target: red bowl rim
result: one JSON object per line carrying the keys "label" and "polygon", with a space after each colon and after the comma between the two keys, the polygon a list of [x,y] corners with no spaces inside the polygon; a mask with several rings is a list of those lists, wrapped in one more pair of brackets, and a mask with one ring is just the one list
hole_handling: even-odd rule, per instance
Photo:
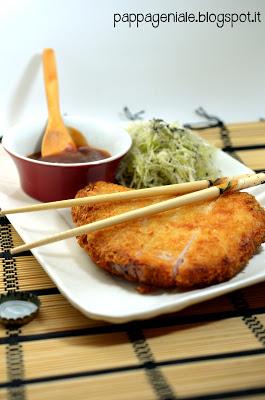
{"label": "red bowl rim", "polygon": [[95,166],[109,163],[122,157],[128,152],[132,144],[132,140],[131,137],[128,132],[124,129],[124,133],[127,137],[128,141],[128,148],[127,148],[112,156],[99,160],[90,162],[80,163],[54,163],[32,159],[22,155],[14,151],[5,143],[8,136],[8,133],[3,135],[2,141],[2,145],[3,147],[10,155],[29,163],[53,167],[69,167],[67,168],[84,167]]}

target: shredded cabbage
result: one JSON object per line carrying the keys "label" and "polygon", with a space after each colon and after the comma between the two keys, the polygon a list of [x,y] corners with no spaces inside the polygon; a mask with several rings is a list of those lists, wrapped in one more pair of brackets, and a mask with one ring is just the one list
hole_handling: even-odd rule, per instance
{"label": "shredded cabbage", "polygon": [[128,130],[132,138],[132,147],[121,162],[116,177],[119,183],[125,186],[136,188],[140,188],[157,186],[203,179],[216,179],[218,176],[218,171],[213,162],[214,153],[216,149],[188,130],[175,123],[167,123],[159,119],[155,119],[148,121],[137,121],[130,124]]}

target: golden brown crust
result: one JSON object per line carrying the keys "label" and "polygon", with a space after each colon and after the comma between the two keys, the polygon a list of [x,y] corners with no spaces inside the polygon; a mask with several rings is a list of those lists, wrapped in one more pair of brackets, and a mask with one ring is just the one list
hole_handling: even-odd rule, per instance
{"label": "golden brown crust", "polygon": [[[229,279],[242,269],[256,250],[265,239],[265,212],[252,195],[237,192],[223,195],[217,200],[180,208],[97,231],[78,238],[80,246],[84,248],[97,265],[114,275],[121,276],[125,279],[147,285],[167,288],[176,286],[186,288],[206,286]],[[160,198],[96,204],[76,207],[72,209],[73,220],[78,226],[147,205],[154,202],[160,201],[165,198]],[[77,197],[130,190],[121,186],[103,182],[98,182],[79,191]]]}

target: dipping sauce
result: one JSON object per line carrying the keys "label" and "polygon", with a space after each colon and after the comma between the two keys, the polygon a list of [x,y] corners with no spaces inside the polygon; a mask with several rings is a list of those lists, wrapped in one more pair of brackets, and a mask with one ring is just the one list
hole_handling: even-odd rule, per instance
{"label": "dipping sauce", "polygon": [[75,150],[67,149],[60,153],[48,156],[42,157],[40,152],[35,153],[28,156],[28,158],[34,159],[39,161],[43,161],[53,163],[84,163],[89,162],[96,161],[107,158],[111,156],[111,154],[105,150],[95,148],[88,146],[80,146]]}

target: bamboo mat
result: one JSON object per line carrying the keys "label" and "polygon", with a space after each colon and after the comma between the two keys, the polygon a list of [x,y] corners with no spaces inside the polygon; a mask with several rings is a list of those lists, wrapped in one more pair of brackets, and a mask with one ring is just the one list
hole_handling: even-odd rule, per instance
{"label": "bamboo mat", "polygon": [[[175,314],[165,315],[155,319],[118,325],[114,325],[86,318],[63,298],[31,253],[9,259],[4,258],[3,252],[11,246],[21,244],[22,240],[6,218],[0,218],[0,292],[7,291],[11,286],[19,290],[34,292],[38,295],[42,303],[38,317],[20,329],[9,330],[0,325],[0,400],[92,399],[134,400],[205,399],[265,399],[265,283],[257,285],[193,306]],[[228,125],[225,135],[218,127],[199,131],[200,135],[237,158],[256,171],[265,170],[265,122]]]}
{"label": "bamboo mat", "polygon": [[[224,126],[198,130],[197,133],[202,137],[217,147],[222,149],[229,154],[257,172],[263,171],[265,168],[265,121],[262,120],[257,122],[249,122],[245,123],[222,125]],[[196,132],[195,125],[194,128]]]}

